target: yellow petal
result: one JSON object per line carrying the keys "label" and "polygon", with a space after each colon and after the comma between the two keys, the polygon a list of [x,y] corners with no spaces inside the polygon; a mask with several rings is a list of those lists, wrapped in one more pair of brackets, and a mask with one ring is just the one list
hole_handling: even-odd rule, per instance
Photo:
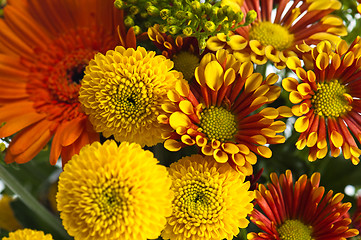
{"label": "yellow petal", "polygon": [[272,85],[276,83],[278,81],[279,77],[278,75],[274,73],[270,73],[266,78],[265,81],[268,85]]}
{"label": "yellow petal", "polygon": [[195,144],[195,140],[193,139],[188,135],[182,135],[181,137],[181,141],[187,145],[191,146]]}
{"label": "yellow petal", "polygon": [[239,166],[243,166],[245,163],[245,157],[241,154],[234,154],[233,156],[232,154],[232,159],[235,164]]}
{"label": "yellow petal", "polygon": [[222,66],[216,61],[212,61],[206,65],[205,72],[205,79],[207,86],[211,89],[215,91],[218,91],[222,85],[223,84],[223,80],[224,74]]}
{"label": "yellow petal", "polygon": [[265,53],[265,46],[264,46],[257,40],[250,40],[249,43],[249,47],[250,45],[251,49],[255,54],[260,55],[264,55]]}
{"label": "yellow petal", "polygon": [[177,107],[174,105],[169,103],[165,103],[161,105],[162,110],[166,112],[167,113],[175,113],[173,112],[177,111]]}
{"label": "yellow petal", "polygon": [[290,101],[294,104],[296,104],[302,101],[303,100],[303,96],[298,92],[296,91],[292,91],[289,96]]}
{"label": "yellow petal", "polygon": [[347,67],[348,67],[353,64],[355,57],[353,52],[348,52],[344,57],[342,61],[342,64]]}
{"label": "yellow petal", "polygon": [[269,107],[267,107],[263,109],[260,112],[261,116],[262,115],[266,118],[270,119],[274,119],[278,117],[279,113],[275,108]]}
{"label": "yellow petal", "polygon": [[293,116],[291,109],[292,108],[290,108],[286,106],[281,106],[277,108],[277,112],[278,111],[280,116],[283,117],[288,118]]}
{"label": "yellow petal", "polygon": [[332,131],[331,136],[331,140],[333,144],[336,148],[341,147],[343,143],[343,138],[341,134],[336,131]]}
{"label": "yellow petal", "polygon": [[220,163],[226,163],[228,161],[228,157],[227,153],[226,153],[219,149],[217,149],[213,152],[213,156],[216,161]]}
{"label": "yellow petal", "polygon": [[312,147],[317,143],[318,137],[317,132],[314,132],[310,133],[307,139],[307,147]]}
{"label": "yellow petal", "polygon": [[213,151],[214,151],[212,147],[208,145],[206,145],[202,147],[201,150],[202,153],[207,156],[211,156],[213,155]]}
{"label": "yellow petal", "polygon": [[251,136],[251,139],[255,141],[257,144],[261,145],[265,145],[267,142],[267,140],[264,136],[260,135],[254,135],[256,136]]}
{"label": "yellow petal", "polygon": [[196,142],[197,146],[202,147],[206,145],[207,143],[207,139],[199,135],[197,135],[196,138]]}
{"label": "yellow petal", "polygon": [[212,51],[216,51],[223,48],[226,44],[226,42],[225,41],[221,41],[217,36],[213,36],[208,39],[206,44],[208,49],[210,49]]}
{"label": "yellow petal", "polygon": [[261,85],[263,78],[261,74],[259,73],[254,73],[246,79],[244,92],[247,93],[254,91],[257,88]]}
{"label": "yellow petal", "polygon": [[324,70],[329,64],[329,55],[323,52],[322,52],[317,56],[316,61],[316,65],[320,70]]}
{"label": "yellow petal", "polygon": [[287,77],[282,80],[282,86],[285,90],[289,92],[296,91],[297,89],[298,84],[299,84],[297,80],[296,79],[291,77]]}
{"label": "yellow petal", "polygon": [[189,127],[191,123],[191,121],[186,114],[185,114],[181,112],[173,112],[169,118],[169,121],[170,125],[173,129],[177,129],[179,127]]}
{"label": "yellow petal", "polygon": [[268,147],[264,146],[258,146],[257,149],[257,151],[262,157],[269,158],[272,156],[272,152]]}
{"label": "yellow petal", "polygon": [[243,49],[247,46],[248,42],[245,38],[239,35],[235,35],[231,36],[229,41],[226,43],[233,49],[231,50],[238,51]]}
{"label": "yellow petal", "polygon": [[248,155],[250,152],[249,148],[245,145],[243,144],[237,144],[238,149],[239,147],[239,152],[240,152],[245,155]]}
{"label": "yellow petal", "polygon": [[299,58],[297,57],[289,57],[286,62],[287,67],[292,70],[294,70],[299,67],[301,67],[301,62]]}
{"label": "yellow petal", "polygon": [[180,100],[180,95],[178,94],[179,93],[173,90],[171,90],[167,92],[167,95],[168,99],[172,101],[173,102],[179,102]]}
{"label": "yellow petal", "polygon": [[239,72],[240,76],[244,79],[248,77],[253,73],[254,69],[254,67],[252,63],[248,61],[246,62],[244,62],[241,66]]}
{"label": "yellow petal", "polygon": [[183,81],[177,81],[175,87],[176,91],[182,96],[184,97],[188,97],[189,93],[189,86],[187,82]]}
{"label": "yellow petal", "polygon": [[305,116],[301,117],[300,117],[295,121],[294,126],[296,131],[300,133],[304,132],[308,129],[309,123],[309,119]]}
{"label": "yellow petal", "polygon": [[231,143],[223,143],[222,146],[222,148],[226,153],[231,154],[235,154],[239,152],[239,149],[235,144]]}
{"label": "yellow petal", "polygon": [[249,154],[245,155],[246,161],[251,164],[254,165],[257,161],[257,157],[253,152],[249,152]]}
{"label": "yellow petal", "polygon": [[311,91],[311,86],[307,83],[302,83],[298,85],[297,88],[298,92],[302,95],[305,96],[309,94],[312,90]]}
{"label": "yellow petal", "polygon": [[164,142],[164,146],[167,150],[172,151],[179,151],[181,149],[182,145],[183,144],[173,139],[169,139]]}
{"label": "yellow petal", "polygon": [[179,107],[181,111],[188,115],[194,114],[194,110],[193,106],[191,102],[187,100],[183,100],[179,103]]}
{"label": "yellow petal", "polygon": [[236,74],[234,69],[232,68],[228,68],[230,69],[227,69],[224,75],[224,85],[227,86],[228,86],[234,82]]}

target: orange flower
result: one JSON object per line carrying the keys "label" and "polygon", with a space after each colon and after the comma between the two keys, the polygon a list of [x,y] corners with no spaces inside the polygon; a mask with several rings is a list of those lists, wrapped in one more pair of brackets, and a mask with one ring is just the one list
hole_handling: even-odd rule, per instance
{"label": "orange flower", "polygon": [[271,183],[267,184],[267,187],[261,184],[256,192],[256,203],[261,210],[254,209],[250,216],[251,221],[257,225],[263,232],[257,233],[252,232],[247,235],[247,239],[252,240],[280,240],[284,239],[321,240],[341,240],[358,235],[358,230],[349,228],[351,220],[345,216],[351,207],[351,203],[341,203],[344,195],[339,193],[334,195],[332,189],[324,196],[325,188],[319,186],[320,180],[320,173],[315,173],[309,178],[305,175],[301,176],[294,184],[291,171],[287,170],[285,174],[281,174],[279,178],[275,172],[270,175]]}
{"label": "orange flower", "polygon": [[[207,46],[210,50],[215,51],[221,48],[226,48],[233,52],[236,58],[242,61],[251,61],[259,65],[265,64],[268,60],[272,61],[277,68],[284,69],[288,57],[292,56],[296,56],[309,49],[307,45],[316,44],[323,40],[329,40],[336,43],[341,40],[338,36],[345,36],[347,32],[340,18],[329,14],[341,8],[341,3],[337,0],[318,0],[306,1],[304,0],[291,2],[287,0],[274,1],[274,0],[250,0],[244,2],[240,8],[245,13],[251,10],[255,10],[257,14],[256,20],[251,24],[247,26],[238,28],[228,41],[224,33],[210,38],[207,42]],[[272,17],[272,12],[277,3],[276,15]]]}
{"label": "orange flower", "polygon": [[80,104],[78,100],[78,92],[85,67],[97,52],[105,52],[119,44],[115,25],[121,22],[120,11],[113,9],[113,1],[93,0],[60,0],[56,1],[50,0],[15,0],[9,2],[4,10],[5,16],[0,22],[0,112],[0,122],[7,122],[0,130],[0,137],[6,137],[15,134],[9,147],[5,159],[7,163],[15,162],[24,163],[32,159],[49,141],[53,137],[49,163],[55,164],[61,154],[63,164],[84,145],[99,139],[99,135],[95,133],[86,116],[80,109]]}
{"label": "orange flower", "polygon": [[293,114],[298,117],[294,125],[296,131],[300,133],[296,146],[299,150],[309,147],[309,161],[314,161],[325,157],[330,148],[332,157],[337,157],[342,152],[345,159],[351,159],[353,164],[358,164],[361,152],[355,140],[356,139],[361,143],[361,88],[360,84],[361,78],[361,73],[360,69],[361,63],[361,52],[360,50],[361,38],[359,37],[348,47],[346,42],[342,40],[337,45],[335,51],[331,50],[332,46],[328,41],[320,42],[310,53],[305,62],[308,67],[312,69],[307,71],[301,67],[301,62],[297,57],[291,58],[287,61],[287,66],[295,72],[301,81],[300,83],[295,79],[291,77],[284,79],[282,83],[283,88],[290,93],[289,98],[294,105],[292,109]]}
{"label": "orange flower", "polygon": [[253,64],[249,62],[241,63],[225,50],[218,50],[216,55],[209,53],[202,58],[200,66],[196,68],[195,77],[197,81],[189,86],[187,82],[177,82],[175,89],[168,92],[168,96],[173,104],[163,104],[162,108],[166,111],[167,115],[159,115],[158,120],[164,124],[168,124],[173,128],[173,132],[163,137],[167,139],[163,145],[169,150],[176,151],[185,146],[197,145],[204,155],[213,156],[217,162],[224,163],[228,161],[236,170],[248,175],[252,174],[252,166],[257,160],[256,154],[269,158],[272,154],[271,150],[265,145],[269,144],[284,143],[285,137],[276,133],[284,132],[285,124],[281,121],[275,121],[280,115],[284,116],[290,113],[286,107],[276,109],[269,107],[264,108],[260,111],[257,109],[266,104],[271,103],[277,99],[280,93],[280,87],[273,85],[279,77],[275,74],[269,74],[265,80],[260,73],[253,73]]}

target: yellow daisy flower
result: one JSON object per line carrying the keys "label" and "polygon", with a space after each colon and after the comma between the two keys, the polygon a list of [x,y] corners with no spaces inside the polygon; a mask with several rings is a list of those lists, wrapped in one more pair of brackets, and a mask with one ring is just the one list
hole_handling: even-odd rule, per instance
{"label": "yellow daisy flower", "polygon": [[163,111],[160,106],[167,101],[167,93],[174,85],[176,81],[181,78],[181,73],[171,69],[173,68],[173,62],[160,55],[156,57],[154,51],[147,52],[145,48],[139,46],[136,50],[132,48],[125,49],[124,47],[119,46],[112,50],[108,51],[105,56],[99,52],[86,68],[80,91],[79,99],[85,112],[94,126],[95,130],[102,133],[107,138],[113,135],[116,141],[124,141],[135,142],[143,146],[145,145],[152,146],[162,141],[161,135],[166,130],[165,127],[158,123],[157,118]]}
{"label": "yellow daisy flower", "polygon": [[109,140],[102,145],[98,142],[86,146],[65,165],[64,170],[60,175],[57,197],[58,209],[65,228],[72,237],[79,240],[87,239],[102,240],[117,239],[140,240],[149,238],[153,239],[158,237],[166,222],[166,217],[171,214],[171,203],[173,195],[170,189],[171,183],[166,167],[157,164],[158,160],[154,158],[152,152],[141,149],[140,144],[123,142],[118,147],[115,141]]}
{"label": "yellow daisy flower", "polygon": [[265,145],[285,142],[284,136],[277,134],[284,131],[286,125],[281,121],[274,121],[281,116],[290,116],[290,110],[286,107],[275,109],[267,106],[260,111],[257,111],[266,104],[271,103],[277,99],[281,91],[280,87],[272,85],[278,80],[277,74],[269,74],[265,80],[260,73],[253,73],[253,64],[249,62],[242,63],[225,50],[219,50],[216,55],[209,53],[202,58],[200,65],[195,71],[196,83],[189,85],[184,80],[176,82],[175,89],[168,92],[168,96],[172,103],[163,104],[163,108],[168,114],[158,116],[159,121],[172,127],[174,131],[163,136],[167,139],[163,145],[170,151],[176,151],[186,146],[197,145],[204,155],[213,156],[217,162],[224,163],[228,161],[235,169],[246,175],[252,175],[252,166],[257,160],[255,153],[269,159],[272,154],[271,150]]}
{"label": "yellow daisy flower", "polygon": [[245,182],[245,176],[237,172],[227,164],[223,164],[215,162],[212,157],[196,155],[182,158],[178,162],[171,164],[169,171],[173,181],[172,188],[175,195],[173,202],[173,213],[167,220],[167,224],[162,234],[163,239],[179,240],[194,239],[200,240],[219,239],[231,239],[239,233],[239,228],[246,228],[250,222],[246,218],[249,213],[253,210],[253,204],[251,203],[254,198],[254,192],[249,190],[250,182]]}
{"label": "yellow daisy flower", "polygon": [[19,229],[18,231],[12,232],[9,233],[9,237],[5,237],[1,239],[4,240],[45,240],[53,240],[53,238],[51,234],[46,234],[42,231],[33,230],[29,229]]}
{"label": "yellow daisy flower", "polygon": [[7,195],[3,195],[0,200],[0,229],[3,229],[7,231],[14,231],[23,227],[21,225],[19,222],[15,217],[14,213],[10,205],[10,204],[13,199],[13,198]]}
{"label": "yellow daisy flower", "polygon": [[319,43],[310,53],[305,62],[308,66],[306,69],[301,66],[301,62],[297,57],[291,58],[287,61],[287,66],[296,73],[301,82],[291,77],[285,78],[282,83],[283,88],[290,93],[289,98],[294,105],[291,110],[297,118],[294,125],[296,131],[300,133],[296,146],[299,150],[309,147],[309,152],[308,161],[314,161],[325,157],[329,150],[332,156],[337,157],[342,152],[345,159],[351,159],[353,164],[358,164],[361,151],[355,140],[356,138],[361,144],[361,104],[360,100],[361,96],[361,76],[360,65],[361,53],[360,49],[361,39],[359,36],[350,46],[343,40],[338,43],[335,50],[333,50],[330,42],[326,41]]}
{"label": "yellow daisy flower", "polygon": [[[240,61],[251,61],[259,65],[265,64],[268,60],[272,61],[277,68],[281,69],[285,68],[288,57],[293,56],[301,56],[302,52],[306,51],[310,48],[306,45],[316,44],[323,40],[329,40],[337,43],[342,39],[338,37],[347,35],[347,31],[340,17],[329,14],[341,8],[341,3],[337,0],[327,0],[293,1],[293,5],[287,0],[282,0],[278,1],[270,0],[261,1],[257,0],[244,1],[240,8],[245,13],[253,9],[257,14],[256,20],[250,25],[238,28],[229,39],[223,34],[219,34],[210,38],[207,42],[207,47],[213,51],[223,48],[229,49]],[[275,6],[277,6],[274,17],[272,13]]]}

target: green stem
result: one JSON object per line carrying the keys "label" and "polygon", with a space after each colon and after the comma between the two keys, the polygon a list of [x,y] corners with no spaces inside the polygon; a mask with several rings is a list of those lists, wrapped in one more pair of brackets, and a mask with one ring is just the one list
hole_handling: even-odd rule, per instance
{"label": "green stem", "polygon": [[21,185],[17,179],[12,176],[2,164],[0,164],[0,178],[14,193],[18,195],[25,205],[26,205],[46,223],[47,223],[49,228],[53,229],[56,232],[64,239],[69,239],[69,236],[62,226],[60,219],[51,213],[41,204]]}

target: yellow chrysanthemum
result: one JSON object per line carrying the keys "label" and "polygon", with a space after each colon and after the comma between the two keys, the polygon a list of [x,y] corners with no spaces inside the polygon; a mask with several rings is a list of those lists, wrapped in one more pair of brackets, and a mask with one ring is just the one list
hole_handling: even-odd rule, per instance
{"label": "yellow chrysanthemum", "polygon": [[1,239],[3,240],[53,240],[53,238],[51,234],[46,234],[42,231],[33,230],[29,229],[19,229],[18,231],[12,232],[9,233],[9,237],[5,237]]}
{"label": "yellow chrysanthemum", "polygon": [[171,203],[173,195],[170,189],[171,183],[166,167],[157,164],[158,162],[150,151],[143,150],[137,143],[122,142],[119,147],[114,140],[108,140],[102,145],[96,142],[81,149],[79,155],[74,155],[70,161],[65,165],[64,170],[60,175],[57,197],[58,209],[65,228],[71,236],[78,240],[89,239],[100,240],[121,239],[136,240],[157,238],[166,223],[166,217],[171,214]]}
{"label": "yellow chrysanthemum", "polygon": [[184,81],[178,81],[175,86],[175,90],[171,90],[168,94],[171,104],[163,104],[163,109],[167,113],[158,117],[159,121],[172,127],[174,131],[163,136],[168,139],[164,142],[164,147],[171,151],[177,151],[183,147],[194,145],[198,146],[204,155],[213,156],[216,161],[222,163],[228,162],[238,171],[246,175],[252,175],[252,167],[257,161],[257,154],[269,159],[273,154],[266,144],[279,144],[285,141],[284,136],[279,134],[285,130],[285,124],[281,121],[276,121],[279,117],[292,116],[289,108],[283,106],[277,109],[263,106],[277,100],[281,90],[279,86],[272,85],[278,80],[277,74],[269,74],[264,80],[260,73],[253,73],[253,64],[249,62],[240,62],[233,55],[222,49],[215,54],[209,53],[204,56],[195,71],[196,81],[190,84]]}
{"label": "yellow chrysanthemum", "polygon": [[82,82],[79,99],[85,112],[89,117],[97,132],[101,132],[106,137],[113,135],[117,141],[124,141],[135,142],[143,146],[145,145],[152,146],[162,141],[161,134],[165,131],[164,126],[158,123],[157,116],[162,113],[161,105],[167,101],[167,91],[173,87],[177,79],[181,77],[181,73],[171,69],[173,68],[173,62],[163,56],[155,56],[155,52],[151,51],[147,52],[145,48],[139,46],[136,50],[132,48],[125,49],[124,47],[119,46],[114,49],[109,51],[104,55],[99,53],[90,62],[85,71],[85,75]]}
{"label": "yellow chrysanthemum", "polygon": [[[316,44],[323,40],[328,40],[337,43],[342,39],[338,36],[344,36],[348,34],[346,28],[343,24],[342,19],[337,16],[329,14],[341,8],[341,3],[337,0],[305,0],[297,1],[287,7],[290,1],[286,0],[270,0],[259,2],[259,0],[250,0],[238,3],[238,6],[244,14],[253,9],[257,14],[256,20],[249,25],[241,27],[235,30],[233,35],[228,38],[223,34],[219,34],[210,38],[207,42],[207,46],[211,51],[216,51],[222,48],[227,49],[235,55],[238,60],[245,61],[251,61],[256,64],[261,65],[265,64],[268,60],[274,63],[277,68],[281,69],[285,68],[287,59],[292,56],[301,56],[302,53],[310,49],[307,45]],[[232,0],[234,5],[238,1]]]}
{"label": "yellow chrysanthemum", "polygon": [[13,199],[9,196],[4,194],[0,200],[0,229],[3,229],[9,231],[14,231],[22,227],[21,225],[15,217],[14,213],[10,205],[10,203]]}
{"label": "yellow chrysanthemum", "polygon": [[250,183],[245,181],[244,175],[237,172],[228,164],[216,163],[213,158],[208,156],[192,155],[193,156],[183,158],[177,162],[172,164],[169,169],[173,182],[172,189],[175,195],[173,202],[173,213],[167,220],[167,224],[162,234],[163,239],[180,240],[187,239],[208,240],[231,239],[239,233],[239,228],[243,228],[247,227],[249,222],[246,217],[253,209],[253,205],[251,202],[254,198],[254,191],[249,191]]}

